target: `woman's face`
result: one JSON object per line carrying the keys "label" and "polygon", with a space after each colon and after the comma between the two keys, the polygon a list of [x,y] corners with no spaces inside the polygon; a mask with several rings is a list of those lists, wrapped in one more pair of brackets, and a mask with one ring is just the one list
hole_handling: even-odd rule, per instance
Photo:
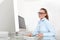
{"label": "woman's face", "polygon": [[44,10],[40,10],[40,12],[38,14],[40,19],[44,18],[46,15],[45,11]]}

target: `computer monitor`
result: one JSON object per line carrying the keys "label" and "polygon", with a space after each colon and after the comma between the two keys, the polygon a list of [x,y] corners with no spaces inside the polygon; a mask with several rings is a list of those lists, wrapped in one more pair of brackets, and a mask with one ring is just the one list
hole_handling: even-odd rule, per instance
{"label": "computer monitor", "polygon": [[19,29],[26,29],[25,21],[23,17],[19,16],[18,15],[19,25]]}

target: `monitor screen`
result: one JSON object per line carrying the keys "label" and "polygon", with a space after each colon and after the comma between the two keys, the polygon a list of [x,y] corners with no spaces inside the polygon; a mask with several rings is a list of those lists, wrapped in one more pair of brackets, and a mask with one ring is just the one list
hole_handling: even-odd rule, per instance
{"label": "monitor screen", "polygon": [[19,29],[26,29],[25,21],[23,17],[19,16],[18,15],[19,25]]}

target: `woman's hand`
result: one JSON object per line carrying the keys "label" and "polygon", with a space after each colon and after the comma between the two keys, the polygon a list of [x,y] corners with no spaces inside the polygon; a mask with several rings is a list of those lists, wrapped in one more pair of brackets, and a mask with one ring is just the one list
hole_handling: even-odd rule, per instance
{"label": "woman's hand", "polygon": [[27,34],[25,35],[31,37],[32,35],[32,33]]}
{"label": "woman's hand", "polygon": [[36,35],[38,38],[42,38],[43,36],[43,34],[38,34]]}

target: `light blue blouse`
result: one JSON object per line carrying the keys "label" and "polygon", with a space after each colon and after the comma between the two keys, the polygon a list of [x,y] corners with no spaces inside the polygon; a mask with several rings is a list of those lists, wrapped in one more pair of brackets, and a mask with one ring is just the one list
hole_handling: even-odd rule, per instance
{"label": "light blue blouse", "polygon": [[55,31],[51,24],[50,23],[46,18],[41,19],[39,22],[38,20],[38,24],[36,28],[32,34],[33,34],[33,36],[38,34],[41,33],[43,34],[43,36],[42,40],[56,40],[55,37]]}

